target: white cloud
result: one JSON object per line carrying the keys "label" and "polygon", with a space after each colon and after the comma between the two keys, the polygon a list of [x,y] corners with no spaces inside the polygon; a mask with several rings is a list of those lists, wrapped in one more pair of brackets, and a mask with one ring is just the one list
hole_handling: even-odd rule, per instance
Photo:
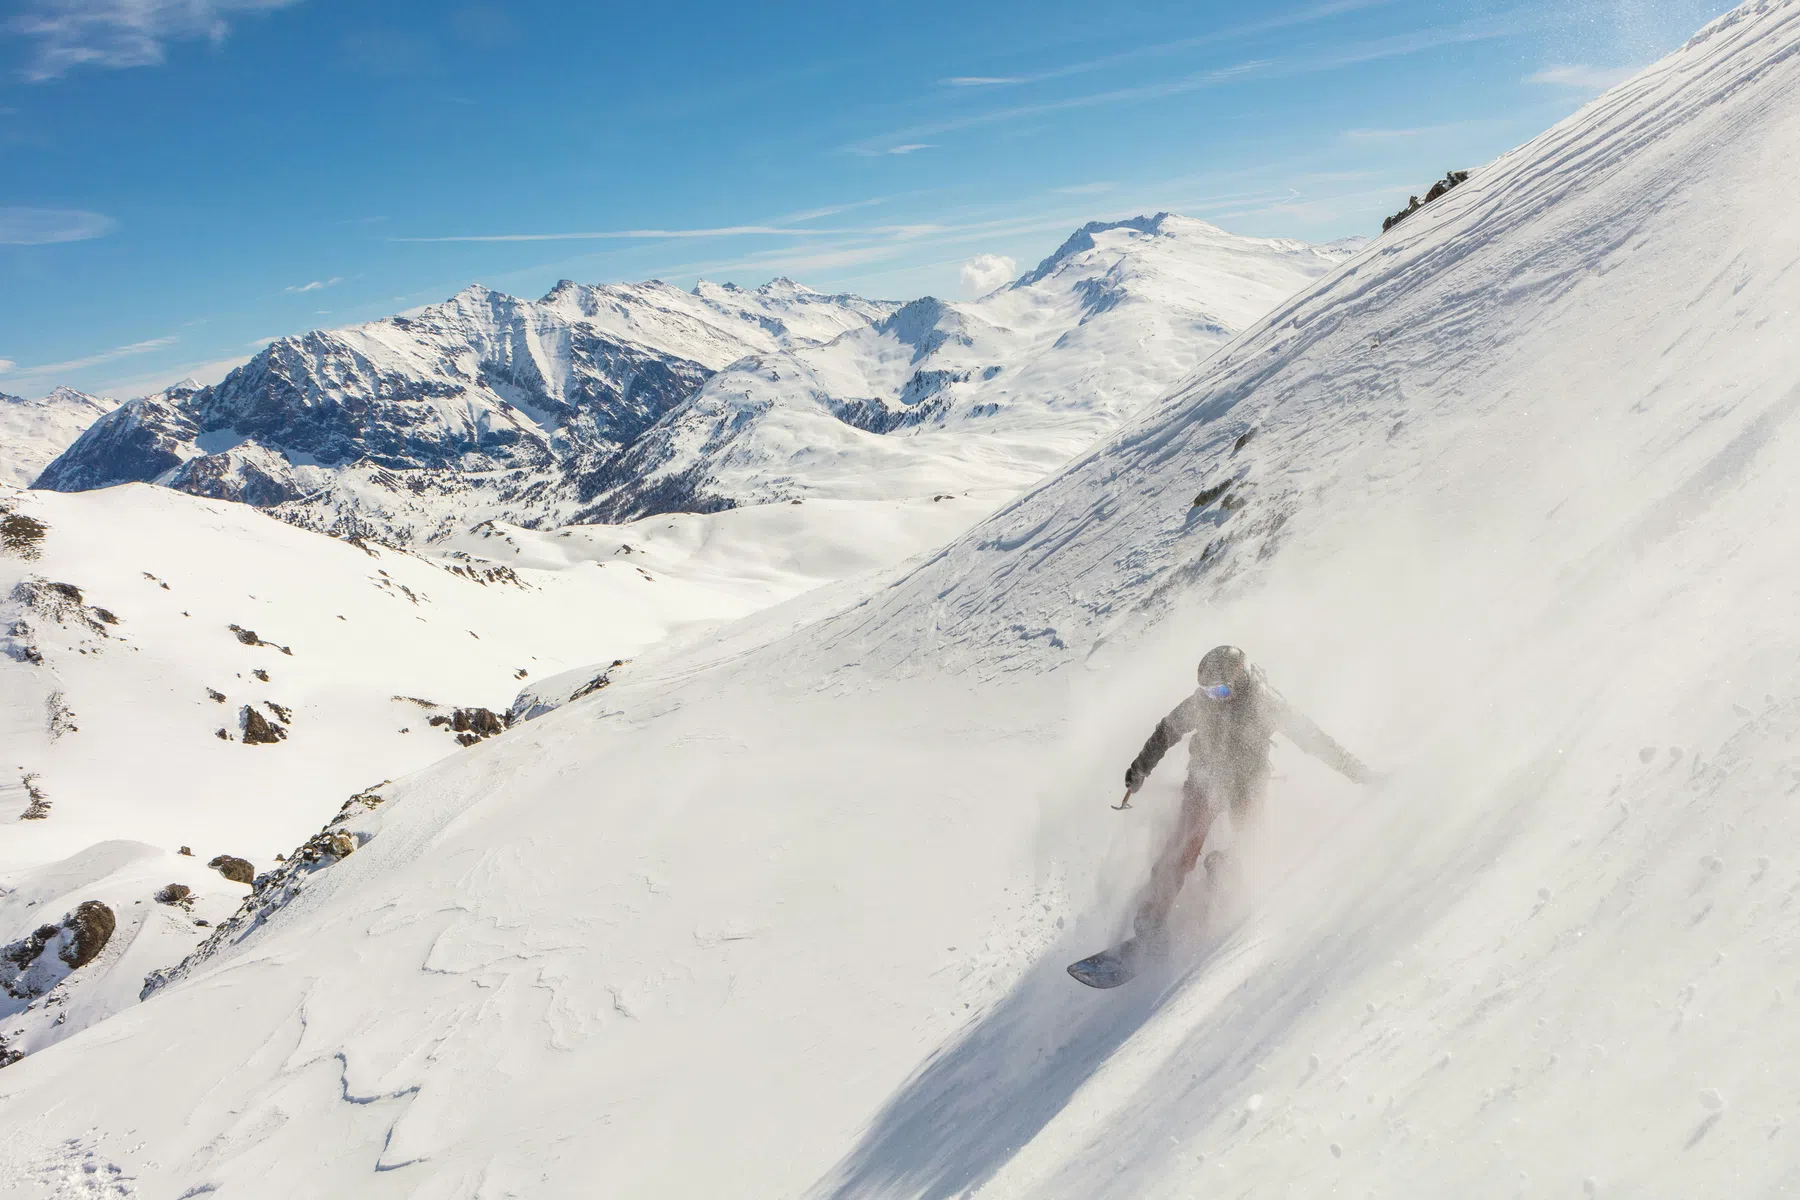
{"label": "white cloud", "polygon": [[983,295],[1012,280],[1017,274],[1017,262],[1009,256],[987,253],[982,253],[966,261],[960,269],[960,278],[963,289],[967,294],[975,296]]}
{"label": "white cloud", "polygon": [[[1505,37],[1517,31],[1518,23],[1496,19],[1467,21],[1455,26],[1402,33],[1365,42],[1340,45],[1302,57],[1249,60],[1227,66],[1195,72],[1164,81],[1130,85],[1038,103],[1022,104],[962,115],[896,130],[847,145],[841,149],[859,155],[883,154],[892,143],[1080,109],[1157,100],[1252,79],[1289,78],[1456,45]],[[1341,11],[1374,3],[1380,0],[1341,0],[1320,6],[1317,11]],[[1028,76],[1028,82],[1052,78],[1069,71]]]}
{"label": "white cloud", "polygon": [[1604,91],[1636,73],[1637,67],[1603,67],[1587,64],[1564,64],[1544,67],[1526,78],[1527,83],[1561,86],[1596,92]]}
{"label": "white cloud", "polygon": [[57,79],[73,68],[88,65],[115,68],[157,65],[163,62],[165,43],[204,38],[217,46],[228,33],[227,14],[283,9],[298,0],[29,0],[26,9],[5,24],[6,31],[37,40],[36,51],[23,73],[33,83]]}
{"label": "white cloud", "polygon": [[1008,85],[1026,82],[1026,78],[1021,76],[965,76],[950,78],[940,81],[948,86],[969,87]]}
{"label": "white cloud", "polygon": [[904,155],[932,147],[930,143],[909,143],[890,147],[885,152],[890,155]]}
{"label": "white cloud", "polygon": [[131,398],[155,393],[185,379],[191,379],[203,385],[216,384],[232,370],[243,365],[245,360],[240,356],[215,361],[172,366],[151,374],[119,377],[115,379],[101,381],[83,390],[111,396]]}
{"label": "white cloud", "polygon": [[75,359],[18,369],[13,367],[23,377],[40,377],[64,375],[118,359],[159,349],[176,343],[178,339],[172,335],[117,347]]}
{"label": "white cloud", "polygon": [[4,358],[0,358],[0,373],[4,373],[13,370],[16,365],[14,360]]}
{"label": "white cloud", "polygon": [[117,226],[110,217],[88,211],[29,207],[0,207],[0,244],[17,245],[40,245],[78,241],[104,236]]}
{"label": "white cloud", "polygon": [[304,293],[323,289],[342,282],[342,277],[332,277],[326,280],[314,280],[302,285],[284,287],[284,293]]}
{"label": "white cloud", "polygon": [[816,236],[833,231],[771,226],[732,226],[700,229],[648,229],[542,234],[457,235],[430,237],[396,237],[387,239],[394,242],[431,243],[440,242],[526,242],[570,240],[669,239],[764,235],[797,236]]}
{"label": "white cloud", "polygon": [[1117,182],[1107,181],[1097,181],[1090,183],[1060,187],[1051,189],[1053,193],[1065,195],[1089,195],[1100,194],[1114,190],[1118,187]]}

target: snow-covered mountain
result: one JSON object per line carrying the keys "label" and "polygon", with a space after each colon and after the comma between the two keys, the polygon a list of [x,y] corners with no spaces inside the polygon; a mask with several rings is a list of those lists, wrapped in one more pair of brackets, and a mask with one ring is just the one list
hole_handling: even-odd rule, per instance
{"label": "snow-covered mountain", "polygon": [[702,283],[691,294],[661,283],[588,287],[565,281],[535,303],[472,286],[443,304],[358,327],[279,339],[213,387],[183,387],[131,401],[92,427],[36,479],[35,487],[66,492],[151,480],[192,494],[274,508],[297,523],[345,533],[377,532],[394,541],[436,537],[490,518],[541,519],[551,508],[565,469],[621,450],[724,365],[748,354],[813,343],[885,315],[893,306],[849,296],[824,296],[782,279],[753,291]]}
{"label": "snow-covered mountain", "polygon": [[[1800,1174],[1791,950],[1800,835],[1791,813],[1800,729],[1800,634],[1795,623],[1800,346],[1780,332],[1800,296],[1789,196],[1800,186],[1800,1],[1754,0],[1547,133],[1492,163],[1271,314],[1104,442],[938,552],[883,577],[811,592],[694,640],[647,650],[616,681],[356,799],[142,1002],[0,1071],[1,1178],[16,1195],[571,1196],[865,1197],[1488,1196],[1775,1196]],[[1197,652],[1220,640],[1247,646],[1293,702],[1380,768],[1381,784],[1357,790],[1283,746],[1260,827],[1230,830],[1246,885],[1226,906],[1187,913],[1176,960],[1115,993],[1079,990],[1062,966],[1116,935],[1177,802],[1179,768],[1165,766],[1127,812],[1110,812],[1124,766],[1158,717],[1187,693]],[[9,939],[78,952],[87,862],[41,867],[0,901]]]}
{"label": "snow-covered mountain", "polygon": [[717,374],[693,398],[668,414],[627,451],[580,477],[584,515],[616,520],[671,506],[700,509],[805,496],[855,498],[929,495],[973,486],[1023,488],[1063,463],[1179,379],[1271,307],[1349,257],[1359,243],[1320,247],[1292,240],[1239,238],[1198,220],[1163,213],[1124,221],[1087,224],[1027,275],[977,301],[958,304],[927,297],[828,343],[750,357]]}
{"label": "snow-covered mountain", "polygon": [[116,402],[59,386],[42,398],[29,399],[0,392],[0,483],[27,486],[46,466],[72,444],[86,427],[116,407]]}
{"label": "snow-covered mountain", "polygon": [[1147,402],[1268,308],[1350,255],[1351,247],[1235,237],[1200,221],[1162,214],[1080,229],[1037,269],[980,301],[959,305],[926,298],[904,306],[813,292],[782,278],[753,291],[701,282],[690,294],[659,283],[588,288],[565,282],[535,303],[474,287],[417,315],[279,341],[215,387],[135,400],[95,427],[44,472],[35,486],[67,492],[138,480],[268,508],[297,525],[394,541],[440,538],[489,518],[536,526],[721,508],[803,496],[893,500],[1031,484]]}

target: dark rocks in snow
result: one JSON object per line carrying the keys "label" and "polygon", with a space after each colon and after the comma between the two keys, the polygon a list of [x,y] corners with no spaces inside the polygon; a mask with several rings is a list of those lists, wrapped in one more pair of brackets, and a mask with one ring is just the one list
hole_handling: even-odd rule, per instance
{"label": "dark rocks in snow", "polygon": [[0,506],[0,550],[28,560],[39,558],[43,538],[48,529],[43,523],[29,516],[15,512],[5,506]]}
{"label": "dark rocks in snow", "polygon": [[45,701],[47,730],[52,740],[58,740],[66,734],[79,731],[73,711],[67,706],[64,693],[60,691],[54,691],[47,696]]}
{"label": "dark rocks in snow", "polygon": [[62,961],[73,970],[88,964],[100,953],[116,928],[116,918],[109,906],[97,901],[85,901],[78,906],[74,913],[64,919],[62,926],[72,934],[58,952]]}
{"label": "dark rocks in snow", "polygon": [[269,676],[266,670],[262,668],[256,668],[252,670],[252,675],[260,681],[265,682],[270,682]]}
{"label": "dark rocks in snow", "polygon": [[215,735],[218,739],[228,741],[233,740],[227,729],[221,727],[215,731]]}
{"label": "dark rocks in snow", "polygon": [[183,845],[179,848],[178,853],[179,855],[193,857],[193,852],[191,847]]}
{"label": "dark rocks in snow", "polygon": [[234,623],[227,626],[240,643],[248,646],[267,647],[276,649],[286,655],[292,656],[292,652],[290,648],[260,638],[255,631],[244,628]]}
{"label": "dark rocks in snow", "polygon": [[224,703],[227,698],[225,694],[209,687],[207,691],[208,698],[217,703]]}
{"label": "dark rocks in snow", "polygon": [[1452,170],[1442,179],[1433,184],[1422,201],[1418,196],[1411,196],[1407,207],[1384,220],[1382,230],[1386,232],[1416,212],[1425,205],[1437,199],[1468,179],[1469,171]]}
{"label": "dark rocks in snow", "polygon": [[1192,504],[1192,508],[1204,508],[1220,498],[1230,487],[1233,481],[1229,479],[1223,482],[1203,490],[1197,494]]}
{"label": "dark rocks in snow", "polygon": [[232,917],[220,923],[199,947],[174,967],[150,972],[140,993],[140,1000],[182,977],[223,948],[240,941],[299,894],[306,879],[316,871],[327,868],[354,853],[370,835],[334,828],[360,812],[378,806],[384,799],[375,793],[387,780],[348,799],[334,820],[295,851],[270,872],[252,878],[250,863],[221,856],[209,864],[217,867],[222,861],[241,865],[241,878],[220,868],[225,877],[252,884],[252,890]]}
{"label": "dark rocks in snow", "polygon": [[245,745],[263,745],[274,744],[285,739],[287,731],[279,726],[273,725],[256,710],[248,705],[244,705],[240,711],[241,739]]}
{"label": "dark rocks in snow", "polygon": [[254,882],[255,874],[254,866],[248,860],[228,855],[220,855],[209,861],[208,866],[218,871],[223,877],[232,882],[248,885]]}
{"label": "dark rocks in snow", "polygon": [[158,890],[153,897],[157,903],[168,905],[182,904],[190,899],[192,894],[191,889],[186,885],[178,883],[171,883]]}
{"label": "dark rocks in snow", "polygon": [[[71,583],[47,580],[41,577],[28,577],[15,584],[9,598],[24,610],[66,628],[78,628],[103,637],[109,636],[106,627],[118,623],[118,618],[108,610],[87,607],[82,589]],[[28,634],[29,624],[22,619],[13,629],[14,637],[21,636],[18,625],[25,625]]]}
{"label": "dark rocks in snow", "polygon": [[508,723],[507,719],[485,708],[457,708],[447,715],[439,713],[428,718],[428,723],[432,726],[446,729],[456,734],[458,743],[466,747],[487,737],[504,732]]}
{"label": "dark rocks in snow", "polygon": [[49,817],[51,809],[51,803],[37,783],[39,776],[37,772],[23,774],[22,781],[27,793],[28,805],[20,817],[21,820],[41,820]]}
{"label": "dark rocks in snow", "polygon": [[292,723],[292,710],[274,701],[264,701],[264,705],[285,725]]}
{"label": "dark rocks in snow", "polygon": [[67,974],[88,964],[103,950],[116,928],[116,918],[109,906],[97,901],[83,901],[59,923],[42,925],[26,937],[0,948],[0,983],[9,995],[18,999],[31,999],[51,991]]}
{"label": "dark rocks in snow", "polygon": [[481,737],[491,736],[503,732],[506,726],[497,715],[485,708],[457,709],[452,720],[452,729],[458,732],[472,732]]}

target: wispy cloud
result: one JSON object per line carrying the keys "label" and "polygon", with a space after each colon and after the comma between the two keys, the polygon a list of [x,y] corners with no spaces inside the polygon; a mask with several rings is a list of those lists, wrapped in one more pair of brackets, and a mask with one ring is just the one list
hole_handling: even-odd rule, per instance
{"label": "wispy cloud", "polygon": [[819,207],[785,214],[774,219],[772,223],[778,227],[784,228],[860,209],[877,206],[886,202],[888,197],[882,196],[857,201]]}
{"label": "wispy cloud", "polygon": [[27,0],[24,10],[4,24],[7,31],[36,41],[35,51],[23,72],[28,81],[43,82],[58,78],[79,66],[122,68],[157,65],[165,60],[165,46],[172,41],[203,39],[220,45],[229,32],[227,15],[274,10],[293,4],[298,0]]}
{"label": "wispy cloud", "polygon": [[17,245],[40,245],[80,241],[104,236],[116,228],[116,222],[105,215],[89,211],[28,207],[0,207],[0,244]]}
{"label": "wispy cloud", "polygon": [[448,242],[526,242],[592,240],[679,239],[745,236],[778,236],[811,237],[838,231],[818,230],[783,226],[746,225],[696,229],[642,229],[540,234],[534,233],[397,237],[389,238],[392,242],[431,243]]}
{"label": "wispy cloud", "polygon": [[1345,130],[1339,136],[1346,141],[1366,142],[1399,141],[1464,130],[1473,127],[1492,123],[1485,121],[1457,121],[1403,128],[1362,128]]}
{"label": "wispy cloud", "polygon": [[1587,64],[1565,64],[1544,67],[1526,78],[1526,83],[1567,87],[1596,92],[1604,91],[1636,73],[1637,67],[1603,67]]}
{"label": "wispy cloud", "polygon": [[12,371],[16,366],[16,361],[5,358],[0,358],[0,374]]}
{"label": "wispy cloud", "polygon": [[1096,195],[1116,190],[1118,183],[1111,181],[1097,181],[1088,183],[1059,187],[1051,189],[1054,194],[1079,196],[1084,195]]}
{"label": "wispy cloud", "polygon": [[907,155],[921,150],[933,148],[933,143],[913,142],[889,146],[857,145],[849,148],[851,153],[864,157],[878,157],[894,155]]}
{"label": "wispy cloud", "polygon": [[[1343,46],[1327,53],[1303,57],[1251,60],[1191,73],[1168,80],[971,113],[893,131],[841,147],[851,154],[883,153],[891,143],[904,144],[924,137],[1074,110],[1154,100],[1226,85],[1249,78],[1288,78],[1416,53],[1435,48],[1503,37],[1515,31],[1516,21],[1501,19],[1466,22],[1452,27],[1425,30]],[[1367,6],[1384,0],[1345,0],[1333,10]]]}
{"label": "wispy cloud", "polygon": [[1162,83],[1130,87],[1070,97],[1055,101],[1021,105],[975,113],[910,127],[845,147],[849,152],[862,155],[886,153],[890,142],[957,131],[1052,113],[1132,101],[1159,98],[1218,85],[1260,70],[1269,64],[1261,62],[1248,62],[1196,73]]}
{"label": "wispy cloud", "polygon": [[330,287],[342,282],[342,277],[334,277],[324,280],[314,280],[302,285],[287,286],[283,289],[284,293],[303,293],[315,291]]}
{"label": "wispy cloud", "polygon": [[115,397],[132,398],[155,393],[185,379],[191,379],[203,385],[218,383],[232,370],[244,364],[245,358],[240,356],[203,362],[192,362],[170,366],[155,372],[104,379],[84,389]]}
{"label": "wispy cloud", "polygon": [[175,344],[179,339],[173,336],[165,336],[113,348],[75,359],[20,368],[14,364],[9,369],[17,372],[19,376],[36,378],[61,376],[135,355],[151,352]]}
{"label": "wispy cloud", "polygon": [[993,87],[1032,84],[1095,72],[1155,57],[1166,57],[1193,49],[1321,21],[1343,14],[1380,6],[1392,0],[1327,0],[1292,12],[1187,38],[1164,40],[1110,54],[1031,72],[1003,75],[975,75],[951,77],[940,81],[942,85],[960,87]]}

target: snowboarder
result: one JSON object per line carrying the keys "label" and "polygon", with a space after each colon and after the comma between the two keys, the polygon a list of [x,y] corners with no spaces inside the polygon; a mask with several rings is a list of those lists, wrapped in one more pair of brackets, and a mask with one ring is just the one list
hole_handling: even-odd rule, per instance
{"label": "snowboarder", "polygon": [[[1185,736],[1192,735],[1181,812],[1173,835],[1156,861],[1134,916],[1132,937],[1119,946],[1069,968],[1076,978],[1093,986],[1116,986],[1132,976],[1137,961],[1160,950],[1166,941],[1166,921],[1186,879],[1198,861],[1214,819],[1227,808],[1240,825],[1257,806],[1267,783],[1272,734],[1280,732],[1302,749],[1357,783],[1373,783],[1374,773],[1277,694],[1237,647],[1220,645],[1209,651],[1198,664],[1198,689],[1161,720],[1125,773],[1125,795],[1116,809],[1125,810],[1167,751]],[[1218,852],[1207,856],[1208,877],[1225,867]]]}

